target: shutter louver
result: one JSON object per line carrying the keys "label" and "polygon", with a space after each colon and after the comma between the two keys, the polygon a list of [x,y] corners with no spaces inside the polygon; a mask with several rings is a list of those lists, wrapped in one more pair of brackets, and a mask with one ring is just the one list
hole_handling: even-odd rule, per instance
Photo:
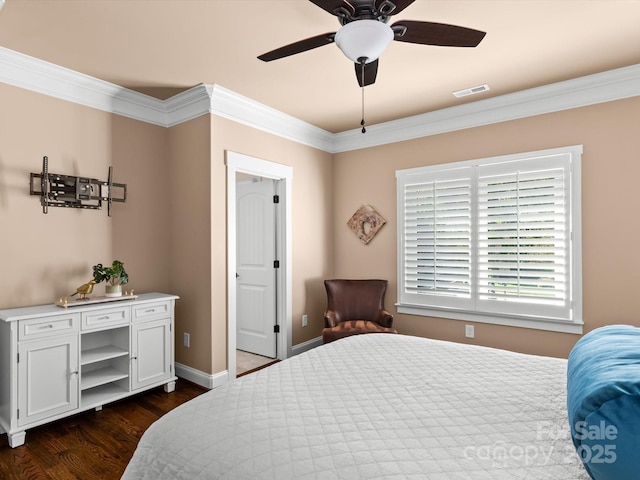
{"label": "shutter louver", "polygon": [[407,185],[404,192],[405,204],[405,231],[404,238],[405,258],[404,279],[406,292],[414,294],[434,293],[468,298],[470,294],[470,263],[471,215],[471,180],[467,178],[448,180],[433,180],[419,184]]}
{"label": "shutter louver", "polygon": [[567,219],[564,170],[560,168],[546,170],[520,171],[503,174],[482,175],[482,167],[478,182],[478,292],[480,300],[504,301],[523,301],[531,303],[563,306],[567,299]]}

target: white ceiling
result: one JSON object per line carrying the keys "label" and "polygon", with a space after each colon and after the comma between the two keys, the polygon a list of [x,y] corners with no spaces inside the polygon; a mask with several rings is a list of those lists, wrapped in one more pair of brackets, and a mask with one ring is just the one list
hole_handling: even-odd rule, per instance
{"label": "white ceiling", "polygon": [[[7,0],[0,11],[0,46],[163,99],[200,83],[218,85],[334,133],[358,128],[361,116],[361,91],[356,81],[353,64],[333,44],[265,64],[255,57],[277,47],[340,28],[337,19],[307,0]],[[625,66],[640,64],[640,0],[418,0],[391,20],[414,20],[450,23],[488,32],[478,48],[436,47],[393,42],[381,57],[376,84],[365,88],[366,120],[370,125]],[[451,92],[487,83],[492,90],[458,100]]]}

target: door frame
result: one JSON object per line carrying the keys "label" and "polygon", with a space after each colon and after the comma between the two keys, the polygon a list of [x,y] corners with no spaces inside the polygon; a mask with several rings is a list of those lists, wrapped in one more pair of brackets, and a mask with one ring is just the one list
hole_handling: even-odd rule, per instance
{"label": "door frame", "polygon": [[276,319],[281,330],[277,334],[277,359],[283,360],[291,356],[292,344],[292,255],[291,198],[293,169],[289,166],[230,151],[225,151],[225,161],[227,168],[227,278],[227,371],[229,380],[236,379],[236,324],[237,320],[236,287],[236,173],[240,172],[276,180],[276,191],[280,198],[280,211],[276,213],[277,256],[281,266],[276,271]]}

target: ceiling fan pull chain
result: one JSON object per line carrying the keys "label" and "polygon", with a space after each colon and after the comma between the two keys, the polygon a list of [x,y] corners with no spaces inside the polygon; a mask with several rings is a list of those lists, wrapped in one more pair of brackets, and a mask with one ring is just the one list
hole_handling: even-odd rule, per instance
{"label": "ceiling fan pull chain", "polygon": [[362,107],[362,117],[361,122],[362,130],[361,130],[363,134],[366,133],[365,122],[366,124],[364,117],[365,117],[364,112],[364,100],[365,78],[365,68],[366,58],[362,57],[359,60],[361,64],[362,68],[362,72],[361,76],[362,82],[362,89],[361,87],[362,95],[362,101],[361,99]]}
{"label": "ceiling fan pull chain", "polygon": [[362,118],[361,122],[362,130],[361,130],[363,134],[366,133],[365,123],[364,114],[364,85],[362,88]]}

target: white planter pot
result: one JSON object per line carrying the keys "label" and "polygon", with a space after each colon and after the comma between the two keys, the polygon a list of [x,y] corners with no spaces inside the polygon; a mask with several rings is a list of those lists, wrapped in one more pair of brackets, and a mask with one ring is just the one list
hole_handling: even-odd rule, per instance
{"label": "white planter pot", "polygon": [[120,285],[110,286],[112,285],[107,285],[105,288],[105,296],[108,297],[118,297],[122,296],[122,286]]}

